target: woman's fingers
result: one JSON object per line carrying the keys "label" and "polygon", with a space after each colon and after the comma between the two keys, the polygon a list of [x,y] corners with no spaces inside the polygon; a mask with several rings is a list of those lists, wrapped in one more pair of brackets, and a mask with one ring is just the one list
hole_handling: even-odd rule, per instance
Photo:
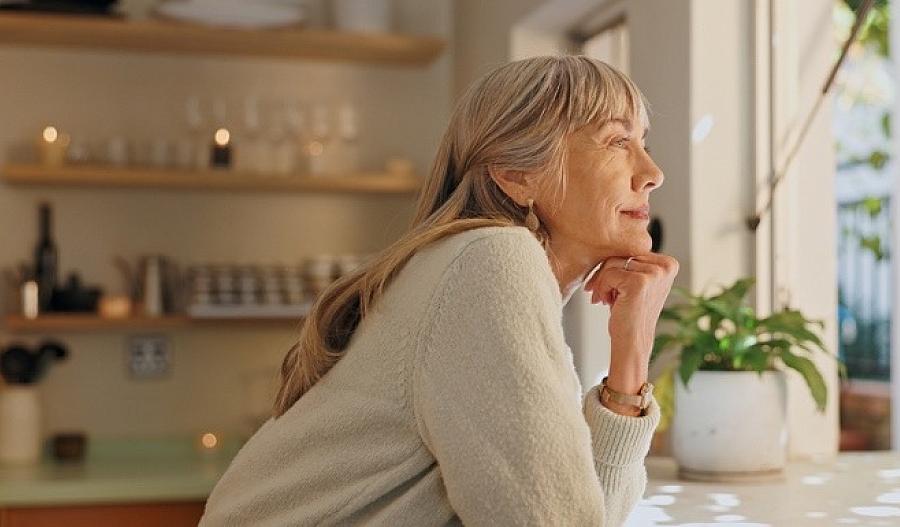
{"label": "woman's fingers", "polygon": [[605,260],[600,267],[586,283],[584,289],[592,292],[592,303],[601,302],[612,305],[622,293],[633,296],[639,294],[648,278],[652,281],[676,276],[678,269],[678,262],[670,256],[656,253],[634,256],[625,271],[624,266],[628,258],[624,257],[611,257]]}
{"label": "woman's fingers", "polygon": [[627,281],[632,278],[625,274],[633,271],[625,271],[620,268],[612,268],[612,266],[592,281],[591,289],[592,293],[592,303],[601,302],[608,305],[613,305],[621,292],[627,288]]}
{"label": "woman's fingers", "polygon": [[612,305],[615,301],[618,294],[617,286],[622,284],[628,277],[621,273],[636,272],[641,263],[634,259],[629,264],[629,268],[626,272],[623,267],[627,259],[620,257],[610,257],[603,262],[601,266],[586,283],[584,289],[587,291],[592,291],[592,303],[601,302],[605,304]]}

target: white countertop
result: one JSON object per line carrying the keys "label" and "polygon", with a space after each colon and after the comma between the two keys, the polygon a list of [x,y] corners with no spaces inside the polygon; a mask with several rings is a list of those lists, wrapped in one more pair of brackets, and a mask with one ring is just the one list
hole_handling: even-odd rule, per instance
{"label": "white countertop", "polygon": [[680,526],[685,527],[715,526],[748,527],[780,526],[795,527],[847,525],[872,526],[900,526],[900,452],[885,451],[881,452],[855,452],[841,453],[835,458],[790,463],[786,469],[784,480],[780,482],[727,484],[694,482],[678,480],[676,462],[670,457],[648,457],[646,461],[648,480],[645,494],[625,523],[626,527]]}
{"label": "white countertop", "polygon": [[0,509],[10,507],[73,505],[175,501],[205,501],[213,487],[224,472],[241,444],[237,439],[224,439],[216,451],[198,452],[192,439],[102,439],[90,441],[88,458],[79,462],[60,463],[46,457],[38,464],[17,466],[0,465]]}

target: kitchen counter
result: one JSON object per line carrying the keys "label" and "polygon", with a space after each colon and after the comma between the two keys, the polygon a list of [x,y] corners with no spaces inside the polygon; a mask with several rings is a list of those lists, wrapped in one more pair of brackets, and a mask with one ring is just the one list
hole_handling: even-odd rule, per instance
{"label": "kitchen counter", "polygon": [[708,483],[684,481],[677,478],[677,466],[673,458],[665,457],[648,457],[646,461],[648,480],[645,495],[633,511],[625,525],[629,527],[682,526],[781,527],[831,526],[836,525],[882,526],[900,526],[900,452],[885,451],[881,452],[855,452],[841,453],[835,458],[789,463],[782,481],[762,483]]}
{"label": "kitchen counter", "polygon": [[[677,465],[670,457],[647,457],[648,482],[644,498],[630,515],[625,527],[679,526],[792,527],[844,525],[877,526],[900,525],[900,452],[840,453],[836,458],[790,463],[781,482],[725,484],[682,481],[677,478]],[[0,466],[0,508],[14,507],[185,501],[204,501],[240,447],[238,440],[225,441],[212,453],[199,453],[191,440],[104,440],[92,442],[86,461],[79,463],[59,463],[48,459],[35,466]]]}
{"label": "kitchen counter", "polygon": [[48,458],[39,464],[27,466],[0,465],[0,508],[28,506],[44,506],[129,503],[173,501],[204,501],[240,447],[238,441],[224,441],[216,450],[200,452],[191,440],[115,440],[92,441],[85,461],[60,463]]}

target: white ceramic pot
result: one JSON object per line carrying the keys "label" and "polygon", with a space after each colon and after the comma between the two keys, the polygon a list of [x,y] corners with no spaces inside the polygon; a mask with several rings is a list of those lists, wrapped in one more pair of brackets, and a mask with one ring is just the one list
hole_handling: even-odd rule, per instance
{"label": "white ceramic pot", "polygon": [[0,463],[9,464],[28,464],[40,462],[42,444],[41,435],[41,410],[37,388],[31,385],[8,385],[0,390]]}
{"label": "white ceramic pot", "polygon": [[761,376],[756,372],[698,371],[691,377],[687,390],[679,378],[675,379],[676,389],[672,436],[672,451],[679,468],[679,476],[685,479],[708,481],[750,481],[782,479],[787,457],[786,380],[782,371],[764,371]]}
{"label": "white ceramic pot", "polygon": [[343,31],[354,32],[379,33],[387,33],[392,31],[392,0],[333,0],[334,18],[336,28]]}

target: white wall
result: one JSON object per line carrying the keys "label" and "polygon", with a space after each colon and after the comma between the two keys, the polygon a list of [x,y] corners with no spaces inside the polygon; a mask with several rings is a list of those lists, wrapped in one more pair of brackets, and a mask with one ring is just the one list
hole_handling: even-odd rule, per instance
{"label": "white wall", "polygon": [[[837,354],[837,274],[835,173],[836,167],[829,98],[822,106],[777,196],[774,214],[776,229],[776,264],[774,277],[776,289],[785,291],[780,295],[793,308],[802,310],[807,317],[826,321],[823,341],[833,354]],[[780,160],[786,156],[791,143],[785,139],[793,136],[809,112],[835,60],[836,47],[831,30],[832,4],[815,0],[776,1],[776,27],[778,46],[775,86],[776,110],[775,118],[776,158]],[[798,374],[791,372],[789,386],[790,453],[793,457],[828,456],[837,452],[839,443],[839,385],[835,360],[818,353],[814,361],[825,377],[828,390],[828,405],[824,414],[817,413],[806,384]]]}
{"label": "white wall", "polygon": [[456,0],[455,14],[454,65],[454,92],[457,97],[461,95],[469,85],[481,75],[510,60],[512,52],[510,34],[517,22],[537,6],[541,4],[543,0],[492,0],[488,2],[477,0]]}
{"label": "white wall", "polygon": [[690,111],[688,136],[690,152],[690,217],[691,249],[690,283],[693,289],[712,291],[718,286],[731,283],[738,278],[752,274],[753,236],[744,223],[753,203],[752,138],[752,66],[750,61],[752,46],[752,4],[748,2],[723,2],[712,0],[694,0],[690,6]]}

